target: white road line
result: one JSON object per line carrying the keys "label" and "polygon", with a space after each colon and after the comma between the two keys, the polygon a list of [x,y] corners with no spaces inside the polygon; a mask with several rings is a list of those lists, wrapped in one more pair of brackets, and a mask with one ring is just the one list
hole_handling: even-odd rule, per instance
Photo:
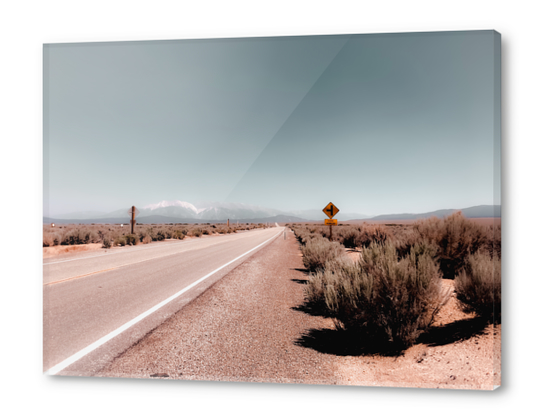
{"label": "white road line", "polygon": [[67,367],[80,359],[118,335],[164,306],[168,303],[180,296],[195,286],[222,269],[250,253],[270,241],[279,236],[282,232],[279,233],[255,247],[225,264],[208,274],[171,296],[125,324],[88,346],[49,369],[44,373],[48,375],[55,375]]}

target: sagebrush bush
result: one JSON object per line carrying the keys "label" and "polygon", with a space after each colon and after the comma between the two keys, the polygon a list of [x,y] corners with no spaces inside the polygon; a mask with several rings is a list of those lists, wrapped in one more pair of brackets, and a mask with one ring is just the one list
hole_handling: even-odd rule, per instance
{"label": "sagebrush bush", "polygon": [[97,243],[101,241],[96,231],[86,228],[82,228],[78,227],[73,229],[69,229],[62,232],[62,235],[60,243],[62,245],[77,245],[93,243]]}
{"label": "sagebrush bush", "polygon": [[190,236],[199,237],[203,235],[202,230],[198,228],[195,228],[188,232]]}
{"label": "sagebrush bush", "polygon": [[182,230],[176,230],[173,235],[172,237],[175,239],[177,239],[181,240],[185,238],[185,235]]}
{"label": "sagebrush bush", "polygon": [[350,268],[354,268],[354,263],[345,256],[341,256],[325,263],[324,270],[318,270],[310,274],[309,278],[303,290],[306,304],[314,311],[324,316],[332,316],[333,314],[326,304],[326,289],[335,287],[338,280],[336,273],[340,270],[347,270]]}
{"label": "sagebrush bush", "polygon": [[460,212],[458,212],[444,219],[442,235],[438,244],[440,247],[439,254],[440,266],[443,273],[446,278],[454,278],[460,270],[464,267],[469,255],[475,253],[486,244],[487,239],[483,227],[470,220],[466,219]]}
{"label": "sagebrush bush", "polygon": [[52,232],[44,232],[43,237],[43,247],[55,246],[60,244],[61,240],[61,234],[56,233]]}
{"label": "sagebrush bush", "polygon": [[396,246],[400,257],[408,256],[411,248],[422,242],[432,244],[437,247],[436,256],[439,262],[440,268],[445,278],[453,279],[464,266],[469,256],[482,249],[490,249],[500,256],[500,226],[497,232],[483,227],[475,222],[464,217],[461,212],[457,212],[441,220],[435,217],[416,222],[410,229],[404,230],[396,240]]}
{"label": "sagebrush bush", "polygon": [[362,236],[361,229],[352,227],[353,228],[340,229],[336,234],[338,242],[342,244],[346,248],[356,248],[362,245]]}
{"label": "sagebrush bush", "polygon": [[501,260],[497,257],[492,258],[489,253],[480,252],[469,256],[464,267],[455,279],[455,289],[462,308],[465,312],[470,313],[474,312],[481,317],[496,324],[500,323],[501,319]]}
{"label": "sagebrush bush", "polygon": [[435,316],[449,297],[441,294],[441,283],[438,265],[428,251],[422,248],[413,249],[407,257],[399,260],[393,243],[388,242],[383,245],[373,244],[363,250],[363,256],[356,264],[346,260],[338,260],[326,266],[324,271],[312,275],[307,286],[305,295],[307,299],[314,299],[314,306],[322,305],[322,294],[328,314],[335,318],[337,327],[357,334],[392,351],[400,351],[414,344],[419,335],[430,326]]}
{"label": "sagebrush bush", "polygon": [[154,231],[152,236],[151,234],[153,241],[163,241],[167,238],[165,229],[158,229],[155,233]]}
{"label": "sagebrush bush", "polygon": [[130,234],[124,236],[126,244],[127,245],[137,245],[140,241],[138,236]]}
{"label": "sagebrush bush", "polygon": [[344,248],[339,244],[320,237],[306,241],[306,244],[302,246],[303,259],[303,263],[308,270],[314,272],[319,270],[323,270],[327,262],[343,257]]}
{"label": "sagebrush bush", "polygon": [[487,240],[484,249],[491,257],[501,259],[501,227],[500,223],[493,225],[487,227],[485,233]]}
{"label": "sagebrush bush", "polygon": [[114,241],[114,246],[125,246],[126,244],[126,238],[123,236],[119,237],[117,237]]}

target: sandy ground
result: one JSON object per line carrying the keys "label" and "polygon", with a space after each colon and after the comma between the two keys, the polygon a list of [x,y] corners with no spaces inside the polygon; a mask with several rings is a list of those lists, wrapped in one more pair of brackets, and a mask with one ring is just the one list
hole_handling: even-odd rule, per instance
{"label": "sandy ground", "polygon": [[97,250],[101,248],[103,244],[100,243],[96,244],[72,245],[60,245],[47,247],[43,247],[43,258],[48,258],[60,255],[76,253]]}
{"label": "sandy ground", "polygon": [[[197,380],[384,386],[435,388],[491,389],[500,384],[500,327],[486,326],[460,311],[454,295],[442,310],[433,329],[421,337],[417,344],[398,357],[364,354],[344,340],[344,335],[336,331],[331,320],[312,315],[303,304],[303,285],[308,277],[303,267],[298,243],[290,232],[286,240],[280,237],[230,273],[200,296],[118,357],[95,376]],[[453,287],[453,281],[445,280],[445,287]]]}

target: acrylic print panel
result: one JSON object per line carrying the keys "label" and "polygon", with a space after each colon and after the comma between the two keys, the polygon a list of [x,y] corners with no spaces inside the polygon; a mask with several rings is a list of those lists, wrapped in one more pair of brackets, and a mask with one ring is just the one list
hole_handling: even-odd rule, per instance
{"label": "acrylic print panel", "polygon": [[493,31],[450,32],[56,44],[44,45],[43,371],[51,375],[431,388],[493,389],[500,384],[500,35]]}

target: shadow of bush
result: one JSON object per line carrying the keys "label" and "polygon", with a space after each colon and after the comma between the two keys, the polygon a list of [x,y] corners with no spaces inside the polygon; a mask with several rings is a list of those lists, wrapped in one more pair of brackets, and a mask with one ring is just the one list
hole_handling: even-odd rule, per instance
{"label": "shadow of bush", "polygon": [[[309,302],[305,301],[304,303],[294,307],[290,308],[290,309],[307,314],[313,316],[319,316],[325,318],[332,318],[332,315],[325,305],[314,302]],[[295,279],[291,281],[296,281]]]}
{"label": "shadow of bush", "polygon": [[421,334],[417,341],[418,343],[425,344],[431,347],[446,345],[467,340],[475,336],[482,335],[485,329],[488,324],[487,320],[481,317],[477,317],[475,318],[455,321],[451,323],[442,326],[429,328],[429,330]]}
{"label": "shadow of bush", "polygon": [[327,329],[310,329],[294,342],[301,347],[312,349],[321,353],[339,356],[366,356],[371,355],[394,356],[400,355],[402,350],[388,346],[380,341],[371,339],[371,337],[353,333],[347,330]]}
{"label": "shadow of bush", "polygon": [[307,284],[308,280],[304,279],[291,279],[291,281],[299,284]]}
{"label": "shadow of bush", "polygon": [[[396,347],[391,343],[359,331],[355,332],[338,329],[310,329],[295,341],[296,345],[323,353],[339,356],[384,356],[395,357],[401,355],[407,349],[400,347]],[[488,322],[482,318],[478,317],[470,319],[457,321],[438,327],[433,327],[420,335],[415,344],[425,344],[431,347],[442,346],[466,340],[483,334]],[[310,314],[311,308],[291,308]]]}

